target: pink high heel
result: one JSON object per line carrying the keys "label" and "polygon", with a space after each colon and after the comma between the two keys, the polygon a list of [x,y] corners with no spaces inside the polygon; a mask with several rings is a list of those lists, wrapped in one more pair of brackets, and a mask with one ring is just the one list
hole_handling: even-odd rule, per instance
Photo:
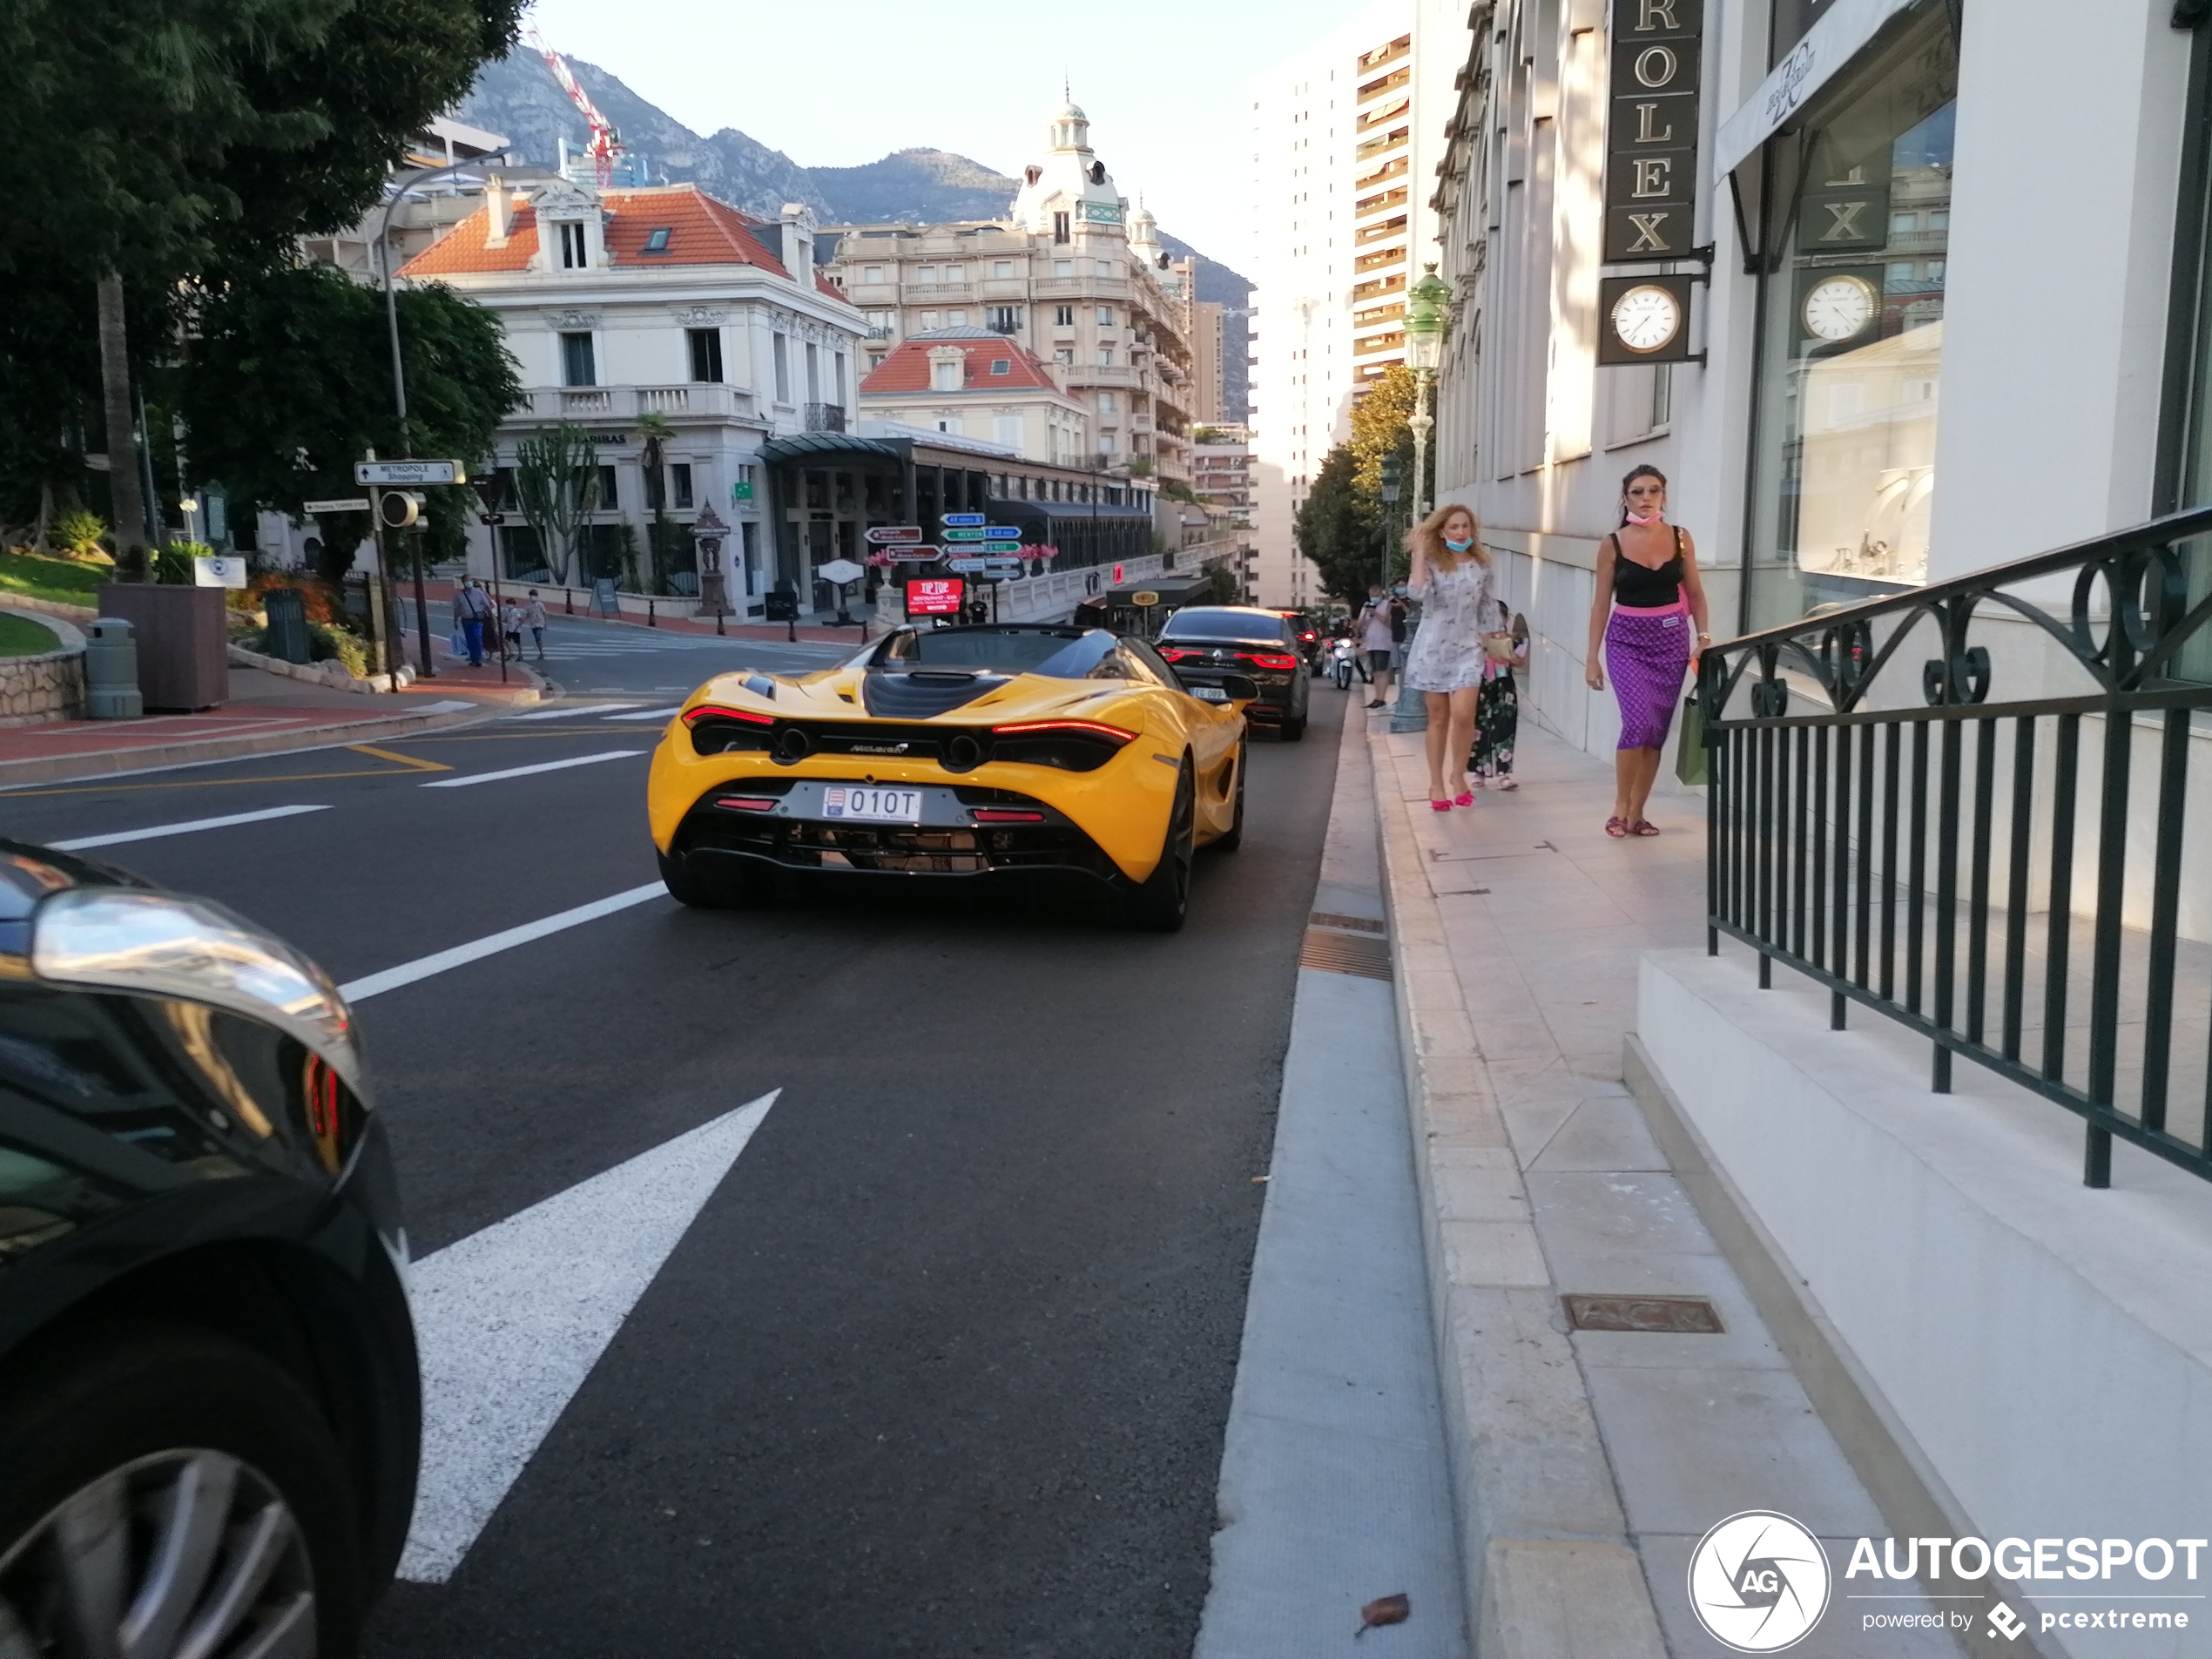
{"label": "pink high heel", "polygon": [[1449,812],[1453,804],[1451,801],[1431,798],[1429,803],[1433,811],[1439,813]]}
{"label": "pink high heel", "polygon": [[1474,793],[1470,791],[1464,791],[1454,799],[1453,804],[1461,807],[1470,807],[1474,805]]}

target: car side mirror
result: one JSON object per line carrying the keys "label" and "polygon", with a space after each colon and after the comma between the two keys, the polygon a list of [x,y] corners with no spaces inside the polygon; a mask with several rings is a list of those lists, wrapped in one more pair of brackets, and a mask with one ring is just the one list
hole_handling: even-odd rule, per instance
{"label": "car side mirror", "polygon": [[1223,678],[1219,684],[1231,700],[1236,702],[1247,702],[1256,699],[1259,695],[1259,686],[1250,677],[1240,674],[1231,674]]}

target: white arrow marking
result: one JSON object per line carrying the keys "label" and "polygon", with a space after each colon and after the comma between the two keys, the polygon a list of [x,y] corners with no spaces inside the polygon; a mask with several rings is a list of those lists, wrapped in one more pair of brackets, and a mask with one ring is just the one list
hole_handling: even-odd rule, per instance
{"label": "white arrow marking", "polygon": [[448,1580],[703,1206],[730,1170],[781,1090],[776,1090],[425,1258],[409,1271],[409,1292],[421,1357],[424,1410],[421,1477],[399,1577],[421,1583]]}
{"label": "white arrow marking", "polygon": [[57,849],[67,851],[83,850],[165,838],[201,831],[285,818],[329,809],[326,805],[294,805],[242,813],[208,818],[49,843]]}
{"label": "white arrow marking", "polygon": [[641,721],[664,718],[679,712],[684,705],[678,705],[663,708],[652,709],[610,716],[612,721]]}
{"label": "white arrow marking", "polygon": [[539,721],[565,718],[617,710],[625,710],[633,705],[624,703],[602,703],[592,705],[564,707],[511,717],[516,721]]}

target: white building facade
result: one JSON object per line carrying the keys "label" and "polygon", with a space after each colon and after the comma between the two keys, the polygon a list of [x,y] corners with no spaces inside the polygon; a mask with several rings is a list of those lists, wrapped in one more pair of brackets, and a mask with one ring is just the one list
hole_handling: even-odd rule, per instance
{"label": "white building facade", "polygon": [[[1788,0],[1738,7],[1659,0],[1507,0],[1485,7],[1450,118],[1455,132],[1431,203],[1454,307],[1437,407],[1440,495],[1472,505],[1538,644],[1522,698],[1547,725],[1595,752],[1610,751],[1618,730],[1611,698],[1583,687],[1588,613],[1597,545],[1616,523],[1622,475],[1649,462],[1670,478],[1670,517],[1696,536],[1718,638],[1979,569],[2131,524],[2212,495],[2205,415],[2203,127],[2206,29],[2168,0],[2114,0],[2088,15],[2058,0]],[[1663,100],[1656,131],[1676,129],[1677,259],[1620,261],[1608,168],[1635,145],[1638,101]],[[1689,299],[1677,361],[1600,365],[1613,324],[1605,302],[1635,279],[1671,283]],[[1655,42],[1693,71],[1683,92],[1640,90],[1627,80]],[[2053,44],[2063,42],[2062,114],[2026,89],[2049,78]]]}
{"label": "white building facade", "polygon": [[[501,428],[494,464],[512,469],[517,443],[564,421],[585,428],[597,448],[603,484],[580,578],[651,567],[631,550],[647,548],[655,514],[678,528],[662,562],[678,593],[698,591],[686,526],[711,502],[732,529],[726,552],[732,608],[756,614],[772,584],[774,537],[763,529],[762,445],[779,436],[845,429],[854,419],[866,321],[816,270],[812,216],[794,205],[777,222],[759,222],[689,185],[603,192],[560,179],[518,192],[496,185],[477,210],[401,271],[403,280],[441,281],[499,315],[529,400]],[[471,530],[470,570],[518,579],[548,569],[546,552],[510,507],[497,547],[482,527]],[[642,416],[666,421],[659,477],[647,475]],[[809,571],[784,572],[803,595],[819,590]]]}
{"label": "white building facade", "polygon": [[1257,586],[1262,604],[1300,607],[1320,598],[1318,571],[1295,551],[1294,517],[1331,448],[1349,438],[1351,408],[1366,384],[1405,359],[1402,327],[1406,293],[1433,245],[1432,221],[1421,206],[1445,146],[1444,125],[1468,37],[1466,8],[1430,0],[1386,0],[1366,9],[1321,43],[1262,75],[1250,90],[1249,196],[1254,218],[1249,268],[1254,276],[1251,427],[1256,509]]}
{"label": "white building facade", "polygon": [[1004,220],[931,226],[875,225],[829,227],[836,246],[824,271],[867,315],[868,357],[880,361],[907,339],[947,328],[978,327],[1002,334],[1048,361],[1088,415],[1096,465],[1103,470],[1187,482],[1189,435],[1197,402],[1191,334],[1194,277],[1187,264],[1168,260],[1151,214],[1123,197],[1090,143],[1089,118],[1071,102],[1054,114],[1043,161],[1029,165]]}

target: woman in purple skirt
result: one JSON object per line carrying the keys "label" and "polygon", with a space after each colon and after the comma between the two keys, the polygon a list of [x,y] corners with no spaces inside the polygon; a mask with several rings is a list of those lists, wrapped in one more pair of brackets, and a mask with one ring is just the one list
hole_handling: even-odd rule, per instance
{"label": "woman in purple skirt", "polygon": [[1622,525],[1599,545],[1585,676],[1591,690],[1602,690],[1609,670],[1622,718],[1616,752],[1616,801],[1605,831],[1613,838],[1659,834],[1644,814],[1687,670],[1709,640],[1707,604],[1690,536],[1665,522],[1666,478],[1656,468],[1642,464],[1624,478]]}

